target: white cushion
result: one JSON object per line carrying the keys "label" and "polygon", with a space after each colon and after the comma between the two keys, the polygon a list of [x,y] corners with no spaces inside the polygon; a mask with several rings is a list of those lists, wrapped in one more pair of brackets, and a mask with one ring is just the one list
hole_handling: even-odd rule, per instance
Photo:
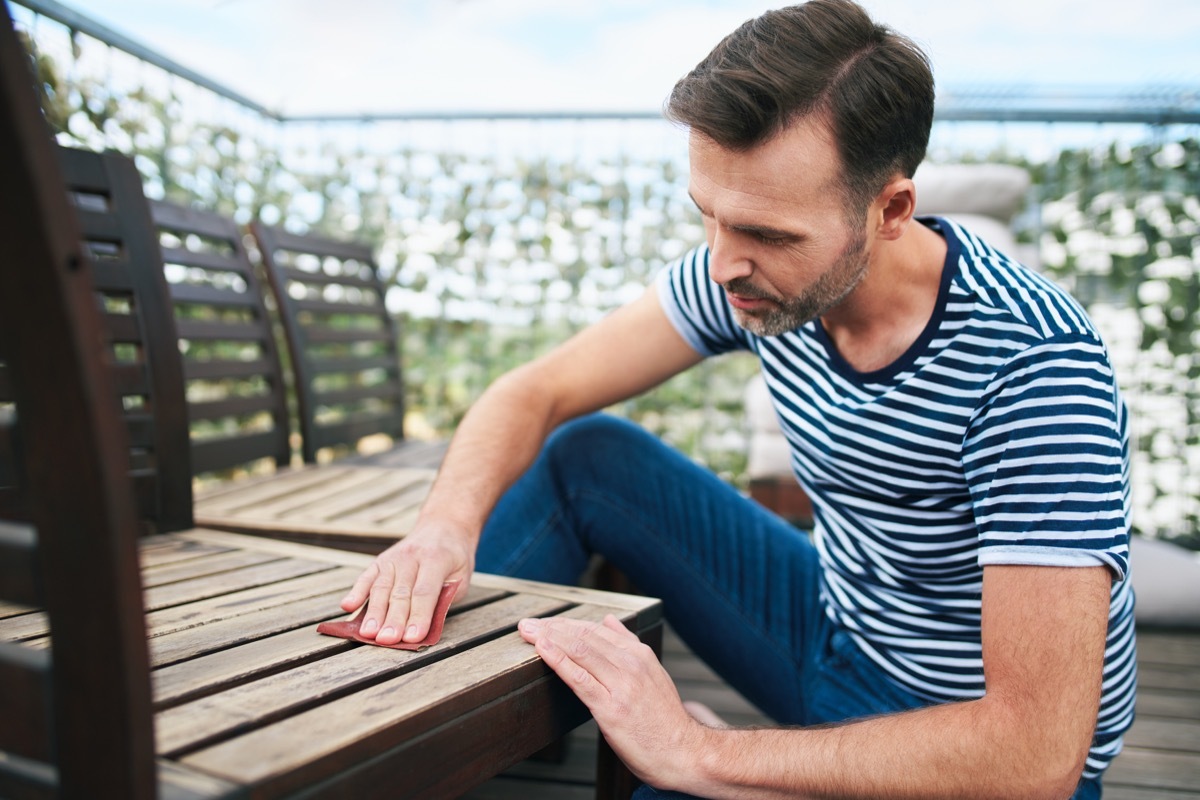
{"label": "white cushion", "polygon": [[1159,539],[1136,536],[1130,542],[1131,579],[1136,596],[1135,617],[1138,624],[1174,627],[1200,628],[1200,554]]}
{"label": "white cushion", "polygon": [[770,478],[791,475],[789,448],[780,427],[766,383],[761,374],[756,374],[747,384],[744,394],[744,407],[750,434],[747,469],[747,476],[751,479]]}
{"label": "white cushion", "polygon": [[923,163],[914,176],[917,192],[917,213],[945,215],[954,214],[974,214],[993,218],[1007,225],[1021,208],[1030,189],[1031,179],[1027,171],[1014,165],[996,164],[937,164]]}

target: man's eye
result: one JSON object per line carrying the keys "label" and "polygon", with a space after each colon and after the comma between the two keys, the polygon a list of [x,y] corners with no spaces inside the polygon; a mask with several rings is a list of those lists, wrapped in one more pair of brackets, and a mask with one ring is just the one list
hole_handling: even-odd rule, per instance
{"label": "man's eye", "polygon": [[758,234],[757,237],[761,243],[766,245],[777,246],[785,244],[789,241],[787,237],[774,237],[762,234]]}

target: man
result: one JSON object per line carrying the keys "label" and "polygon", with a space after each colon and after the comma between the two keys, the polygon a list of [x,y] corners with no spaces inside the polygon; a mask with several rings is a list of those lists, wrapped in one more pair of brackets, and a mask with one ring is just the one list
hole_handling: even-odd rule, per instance
{"label": "man", "polygon": [[[367,602],[364,632],[382,642],[423,638],[441,583],[483,570],[557,581],[575,581],[591,552],[600,552],[648,593],[663,598],[669,621],[700,656],[786,728],[745,730],[703,724],[690,716],[653,654],[612,619],[600,626],[561,620],[526,620],[520,632],[589,707],[615,751],[646,783],[642,795],[729,797],[1093,798],[1131,720],[1134,683],[1132,598],[1127,579],[1128,451],[1125,414],[1104,346],[1079,307],[1059,290],[947,220],[915,220],[914,171],[924,156],[933,113],[933,80],[924,54],[847,0],[816,0],[751,20],[732,34],[674,88],[667,111],[690,131],[690,194],[703,216],[708,243],[671,266],[642,297],[547,355],[497,380],[463,420],[416,528],[366,570],[342,604],[349,611]],[[632,425],[590,413],[647,389],[713,354],[735,349],[757,352],[815,517],[814,543]]]}

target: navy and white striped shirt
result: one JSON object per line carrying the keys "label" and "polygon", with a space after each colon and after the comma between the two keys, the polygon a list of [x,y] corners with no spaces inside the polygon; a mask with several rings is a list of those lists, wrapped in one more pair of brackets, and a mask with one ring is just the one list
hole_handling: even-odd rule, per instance
{"label": "navy and white striped shirt", "polygon": [[1127,415],[1105,347],[1081,307],[1052,282],[1009,259],[951,221],[922,220],[946,237],[948,252],[935,311],[923,332],[903,356],[884,369],[861,374],[844,361],[816,321],[777,337],[759,337],[738,326],[721,287],[708,278],[708,248],[699,247],[658,275],[658,295],[672,324],[701,355],[743,349],[757,353],[789,446],[794,473],[814,502],[814,537],[823,565],[822,598],[833,621],[849,632],[868,656],[904,687],[935,702],[977,698],[984,694],[980,631],[982,567],[993,564],[1068,566],[1106,565],[1114,575],[1098,730],[1083,774],[1095,778],[1121,749],[1121,737],[1132,721],[1136,677],[1132,592],[1127,578],[1130,504]]}

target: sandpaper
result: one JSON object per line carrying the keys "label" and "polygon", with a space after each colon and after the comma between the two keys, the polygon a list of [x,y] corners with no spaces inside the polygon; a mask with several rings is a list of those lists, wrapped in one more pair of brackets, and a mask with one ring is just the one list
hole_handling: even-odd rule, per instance
{"label": "sandpaper", "polygon": [[457,591],[460,581],[445,582],[438,597],[428,635],[419,642],[399,642],[392,644],[384,644],[362,636],[359,631],[366,609],[365,605],[354,618],[347,620],[322,622],[317,628],[318,633],[353,640],[367,644],[393,649],[416,651],[435,644],[440,640],[448,610]]}

